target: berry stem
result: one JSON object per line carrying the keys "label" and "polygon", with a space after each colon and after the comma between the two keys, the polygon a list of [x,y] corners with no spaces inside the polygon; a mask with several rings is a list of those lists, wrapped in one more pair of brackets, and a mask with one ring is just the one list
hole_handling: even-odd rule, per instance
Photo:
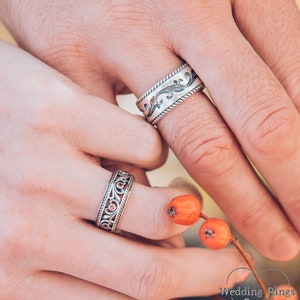
{"label": "berry stem", "polygon": [[[236,248],[244,259],[245,261],[248,265],[251,270],[252,270],[257,282],[261,288],[264,295],[264,299],[269,299],[269,295],[266,287],[254,264],[253,260],[250,257],[246,252],[238,240],[235,236],[231,235],[231,242]],[[201,212],[200,214],[200,218],[207,220],[210,218]]]}
{"label": "berry stem", "polygon": [[200,214],[200,218],[205,219],[203,220],[207,220],[210,218],[201,212]]}
{"label": "berry stem", "polygon": [[264,283],[255,266],[252,259],[250,257],[246,252],[236,237],[232,235],[231,238],[231,242],[236,248],[242,256],[249,267],[253,272],[255,276],[257,282],[261,288],[264,296],[264,299],[269,299],[268,291]]}

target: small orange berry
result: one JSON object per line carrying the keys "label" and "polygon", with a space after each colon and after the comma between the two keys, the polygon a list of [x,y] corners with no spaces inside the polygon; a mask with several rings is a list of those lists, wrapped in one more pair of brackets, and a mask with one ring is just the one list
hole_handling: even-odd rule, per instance
{"label": "small orange berry", "polygon": [[270,291],[270,299],[275,300],[287,300],[285,299],[292,300],[298,300],[298,297],[297,292],[293,286],[287,285],[281,285],[271,290]]}
{"label": "small orange berry", "polygon": [[182,195],[171,200],[168,206],[167,212],[172,221],[177,224],[184,225],[191,225],[196,222],[199,218],[201,210],[201,205],[199,201],[195,196],[189,195]]}
{"label": "small orange berry", "polygon": [[216,218],[211,218],[207,220],[201,225],[201,226],[199,230],[199,236],[203,244],[207,247],[211,249],[220,249],[226,247],[229,242],[231,238],[231,232],[229,227],[227,223],[223,220]]}

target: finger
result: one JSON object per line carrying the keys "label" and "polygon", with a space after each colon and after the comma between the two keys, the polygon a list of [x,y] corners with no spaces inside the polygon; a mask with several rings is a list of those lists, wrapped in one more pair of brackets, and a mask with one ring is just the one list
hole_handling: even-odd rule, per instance
{"label": "finger", "polygon": [[[159,124],[162,134],[167,139],[184,166],[189,170],[191,174],[210,194],[218,203],[223,212],[228,216],[233,224],[256,248],[267,256],[279,259],[284,259],[295,254],[295,245],[294,241],[286,248],[278,249],[280,244],[278,240],[290,233],[294,237],[293,229],[271,196],[262,185],[243,155],[238,149],[238,145],[228,131],[220,116],[211,110],[210,104],[203,99],[199,100],[194,97],[167,115]],[[172,135],[172,127],[176,120],[186,118],[186,124],[192,124],[192,130],[189,126],[180,128],[176,131],[176,135]],[[278,221],[270,228],[269,223],[274,218]],[[266,242],[266,234],[271,238]],[[179,140],[177,134],[181,137],[187,137]],[[258,228],[264,228],[263,232]],[[197,129],[202,128],[203,132]]]}
{"label": "finger", "polygon": [[[215,252],[204,249],[166,249],[154,246],[144,245],[104,231],[99,232],[96,228],[84,223],[78,223],[67,227],[68,240],[57,235],[53,237],[52,243],[61,245],[48,254],[47,263],[52,269],[69,274],[87,281],[107,287],[138,299],[168,299],[185,296],[207,295],[219,292],[219,288],[225,286],[228,275],[233,269],[245,266],[237,252],[229,250]],[[238,282],[245,279],[245,273],[239,275],[235,273],[234,282]],[[60,259],[65,257],[61,252],[68,253],[68,259]]]}
{"label": "finger", "polygon": [[[285,88],[295,104],[299,112],[300,109],[300,88],[299,84],[300,72],[300,55],[299,51],[300,45],[300,12],[294,0],[260,1],[232,1],[233,5],[234,17],[242,33],[275,74]],[[260,13],[256,14],[259,9]]]}
{"label": "finger", "polygon": [[47,300],[60,299],[69,299],[76,300],[89,299],[93,300],[100,299],[112,299],[121,300],[132,299],[132,298],[100,286],[79,279],[65,274],[55,272],[39,271],[29,276],[28,280],[23,281],[22,288],[19,288],[14,291],[14,299],[21,299],[25,300],[40,299],[41,295],[43,295],[43,299]]}
{"label": "finger", "polygon": [[[135,181],[142,185],[146,186],[150,186],[147,176],[144,170],[136,168],[132,166],[122,163],[111,161],[106,161],[105,159],[104,163],[106,169],[112,172],[115,170],[122,170],[127,172],[135,177]],[[181,248],[185,246],[185,244],[182,236],[178,235],[172,236],[162,240],[153,240],[143,238],[134,234],[123,232],[123,234],[137,240],[167,248]],[[181,193],[185,193],[197,197],[200,201],[202,198],[198,191],[193,187],[185,182],[181,181],[180,182],[176,181],[178,182],[174,182],[170,185],[181,190]],[[102,161],[102,167],[103,165],[103,159]]]}
{"label": "finger", "polygon": [[[112,172],[119,169],[127,172],[131,174],[135,177],[135,182],[145,186],[150,186],[147,176],[144,170],[136,168],[132,166],[123,163],[112,161],[102,160],[102,166],[106,166],[104,167]],[[123,232],[123,236],[129,237],[135,240],[141,241],[145,243],[149,243],[154,245],[158,245],[163,247],[170,248],[176,247],[177,248],[186,246],[182,237],[183,236],[178,235],[172,236],[163,240],[155,240],[143,238],[134,234]],[[187,194],[191,194],[198,198],[200,202],[201,195],[193,188],[189,185],[183,187],[183,182],[177,183],[177,187],[175,181],[172,186],[175,188],[180,188],[182,192],[186,192]]]}
{"label": "finger", "polygon": [[[88,160],[86,156],[82,154],[75,154],[56,161],[57,165],[53,167],[53,160],[47,164],[43,162],[37,165],[31,170],[34,175],[26,184],[27,190],[35,192],[39,191],[42,193],[50,191],[52,196],[60,199],[68,213],[71,213],[74,217],[87,220],[95,221],[100,202],[101,202],[112,173],[102,168],[93,162]],[[173,188],[153,188],[134,182],[118,225],[118,229],[148,238],[160,240],[179,234],[186,230],[188,226],[183,226],[175,224],[171,221],[167,213],[167,208],[171,200],[175,197],[182,195],[182,190]],[[53,174],[53,168],[55,168],[55,177]],[[35,178],[39,178],[37,183]]]}
{"label": "finger", "polygon": [[[146,173],[142,170],[126,164],[113,161],[102,160],[102,166],[106,166],[104,167],[112,172],[119,169],[127,172],[135,176],[135,181],[145,186],[150,186]],[[135,240],[141,241],[145,243],[149,243],[155,245],[157,245],[168,248],[174,248],[172,247],[180,248],[185,246],[184,240],[183,240],[182,236],[178,235],[172,236],[163,240],[153,240],[143,238],[134,234],[123,232],[123,236],[129,237]],[[193,187],[189,184],[182,181],[173,182],[171,186],[175,188],[179,188],[182,192],[193,195],[199,199],[199,202],[202,198],[198,191]]]}
{"label": "finger", "polygon": [[[196,71],[203,79],[211,94],[218,109],[248,155],[267,180],[284,206],[293,204],[293,211],[288,210],[290,220],[299,228],[299,213],[295,204],[298,200],[298,181],[291,180],[299,170],[300,156],[299,152],[300,144],[299,134],[300,124],[299,116],[292,102],[278,81],[269,69],[256,54],[237,29],[231,15],[231,8],[225,3],[223,8],[207,10],[215,17],[222,12],[222,26],[218,23],[211,22],[209,29],[202,37],[202,42],[194,47],[183,47],[179,50],[182,57],[189,61]],[[279,218],[280,225],[268,230],[269,235],[258,241],[265,244],[260,247],[265,255],[278,259],[289,258],[296,255],[299,250],[299,238],[295,239],[291,226],[284,222]],[[248,235],[253,238],[253,232],[266,230],[265,224],[278,217],[278,213],[267,213],[268,209],[275,211],[271,207],[269,200],[264,196],[257,205],[257,195],[253,194],[250,207],[254,207],[249,219],[245,220],[243,225],[250,225],[246,230]],[[191,44],[199,35],[200,27],[197,31],[191,31],[185,38],[185,45]],[[286,242],[289,248],[289,252],[279,246]],[[209,36],[217,36],[220,38],[212,40]],[[236,84],[237,75],[240,83]],[[256,230],[252,230],[254,223]],[[263,216],[261,212],[267,212]]]}
{"label": "finger", "polygon": [[[235,18],[241,31],[268,65],[283,85],[291,98],[299,113],[300,105],[300,88],[299,84],[300,74],[300,54],[298,50],[300,47],[300,15],[299,10],[294,1],[273,1],[272,3],[268,1],[263,2],[251,1],[247,1],[242,4],[240,1],[234,1],[235,14]],[[299,212],[299,199],[297,195],[298,191],[296,186],[291,185],[291,190],[288,189],[290,183],[283,188],[281,183],[276,190],[278,195],[282,200],[282,204],[298,230],[300,229]],[[259,8],[261,15],[259,18],[255,12]],[[283,176],[294,176],[296,175],[288,174],[283,173]],[[290,182],[292,177],[285,178]],[[297,143],[294,150],[297,152]],[[287,137],[292,138],[291,133]],[[276,176],[279,179],[284,177]],[[297,184],[297,180],[293,182]],[[280,124],[280,119],[277,123]]]}
{"label": "finger", "polygon": [[[153,168],[159,166],[165,161],[167,152],[161,141],[160,137],[156,131],[147,124],[139,117],[133,115],[106,101],[99,98],[83,95],[79,95],[79,97],[74,97],[69,104],[65,113],[66,126],[65,131],[68,139],[82,151],[89,153],[93,155],[115,160],[123,161],[146,168]],[[134,145],[134,150],[131,146]]]}
{"label": "finger", "polygon": [[[255,49],[275,74],[287,91],[299,112],[300,106],[300,91],[298,82],[300,77],[300,56],[299,52],[300,46],[300,15],[299,10],[294,1],[285,1],[261,2],[251,1],[247,2],[243,5],[238,1],[234,1],[235,18],[239,27],[244,35],[251,43]],[[299,213],[299,200],[296,195],[283,194],[282,192],[278,195],[287,200],[282,202],[284,207],[298,229],[300,228]],[[264,18],[258,17],[254,10],[254,4],[257,10],[259,4],[259,9]],[[292,180],[296,183],[298,181]]]}

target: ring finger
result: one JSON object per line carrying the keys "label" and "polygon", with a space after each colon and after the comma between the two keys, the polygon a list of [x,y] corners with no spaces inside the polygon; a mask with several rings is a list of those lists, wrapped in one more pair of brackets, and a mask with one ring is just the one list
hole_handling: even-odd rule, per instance
{"label": "ring finger", "polygon": [[[55,182],[48,180],[44,175],[44,181],[47,185],[47,189],[55,188],[57,194],[62,195],[63,200],[65,205],[71,214],[81,219],[95,221],[97,216],[97,212],[106,190],[112,173],[91,162],[87,162],[86,158],[71,157],[65,160],[57,175]],[[173,188],[151,188],[134,181],[126,205],[119,222],[118,227],[120,229],[146,238],[159,240],[168,238],[181,233],[186,230],[186,226],[177,225],[171,222],[167,214],[167,207],[171,199],[182,194],[182,190]],[[63,185],[56,183],[61,182],[66,182],[67,178],[67,183]],[[76,189],[76,195],[73,194]]]}

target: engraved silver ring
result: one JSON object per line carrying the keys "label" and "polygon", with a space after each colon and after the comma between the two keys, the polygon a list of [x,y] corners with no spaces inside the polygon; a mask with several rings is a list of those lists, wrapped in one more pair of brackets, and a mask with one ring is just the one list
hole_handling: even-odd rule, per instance
{"label": "engraved silver ring", "polygon": [[137,101],[136,104],[138,108],[143,114],[145,118],[150,124],[154,125],[172,109],[182,102],[192,94],[204,88],[204,84],[187,62],[166,76],[143,94]]}
{"label": "engraved silver ring", "polygon": [[112,232],[116,231],[121,216],[129,196],[132,185],[135,179],[133,175],[120,170],[116,170],[118,171],[114,171],[105,190],[102,200],[99,206],[95,223],[97,227]]}

